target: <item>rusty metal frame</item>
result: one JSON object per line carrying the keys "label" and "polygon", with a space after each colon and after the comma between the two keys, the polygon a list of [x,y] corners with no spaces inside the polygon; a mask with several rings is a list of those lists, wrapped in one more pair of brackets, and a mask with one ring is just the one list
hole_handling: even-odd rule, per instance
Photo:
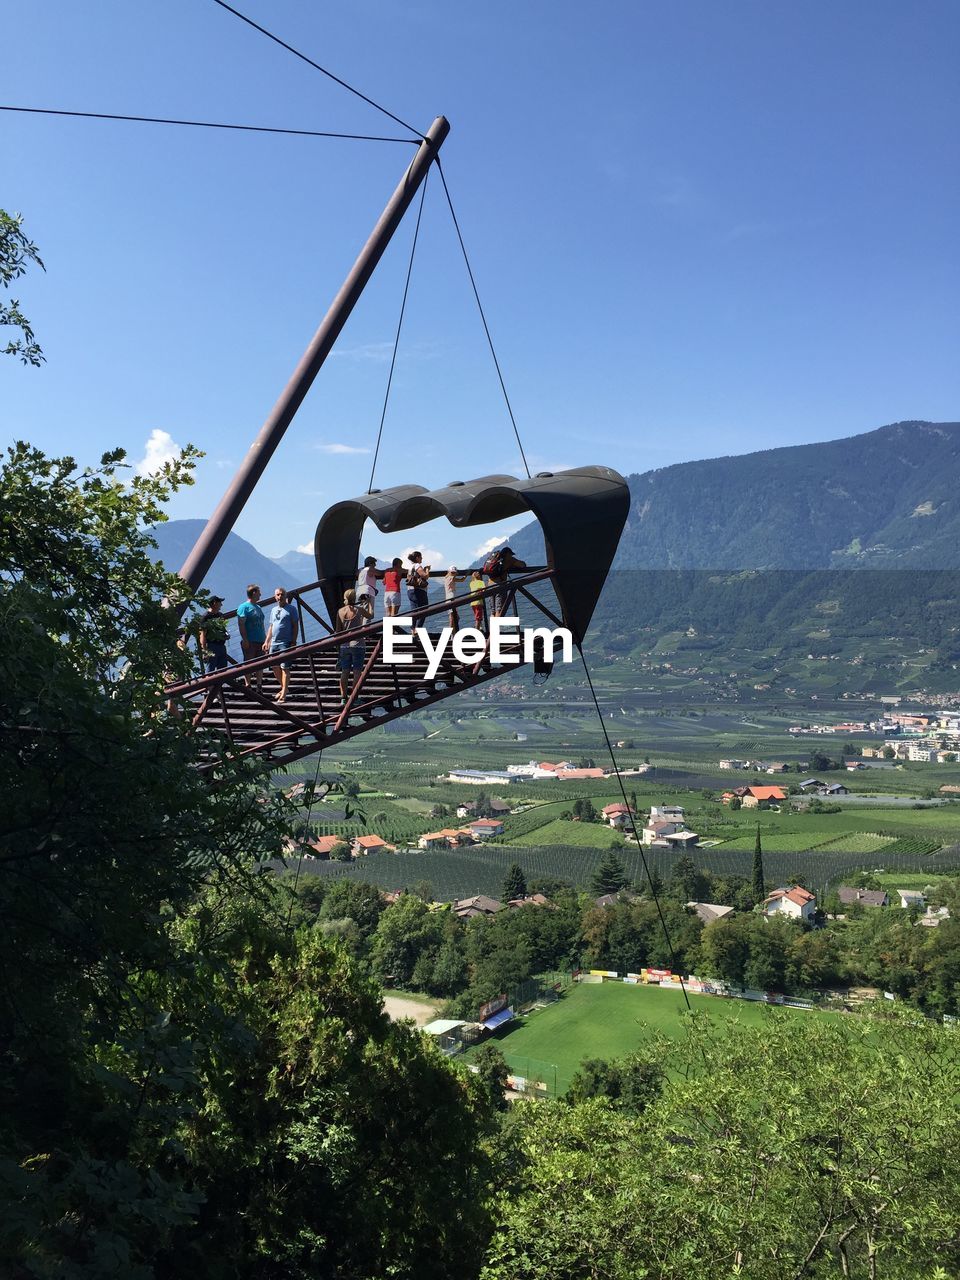
{"label": "rusty metal frame", "polygon": [[[457,667],[449,653],[442,658],[440,671],[429,682],[421,671],[405,685],[397,665],[391,665],[392,689],[367,696],[365,687],[382,652],[382,619],[350,632],[351,638],[374,642],[344,707],[329,713],[324,709],[316,658],[335,650],[343,643],[340,633],[307,642],[285,652],[289,661],[308,668],[316,701],[316,719],[309,718],[283,704],[277,704],[249,685],[249,676],[278,664],[279,655],[266,654],[233,667],[169,686],[164,696],[188,702],[199,697],[201,703],[191,722],[195,729],[202,729],[213,705],[221,704],[230,756],[237,759],[257,755],[263,756],[268,767],[276,767],[404,715],[416,706],[426,706],[472,686],[526,665],[523,661],[503,667],[490,667],[488,648],[477,661]],[[244,701],[269,711],[290,727],[243,746],[244,728],[235,718]],[[447,613],[450,608],[471,605],[479,597],[485,600],[504,591],[504,584],[495,584],[477,592],[467,592],[450,600],[439,601],[404,615],[415,623]],[[539,569],[507,583],[506,607],[511,607],[523,585],[553,579],[552,569]],[[234,721],[231,725],[226,696],[228,688],[239,696],[232,706]],[[552,614],[536,598],[525,593],[531,604],[552,620]],[[351,725],[350,720],[362,717],[361,725]],[[215,768],[216,759],[204,767]],[[445,688],[436,690],[441,678]]]}

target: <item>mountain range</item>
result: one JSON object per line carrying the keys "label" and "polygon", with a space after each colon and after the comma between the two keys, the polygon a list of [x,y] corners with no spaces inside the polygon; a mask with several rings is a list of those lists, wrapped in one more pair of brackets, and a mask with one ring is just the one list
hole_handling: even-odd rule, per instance
{"label": "mountain range", "polygon": [[[302,576],[297,565],[291,567],[262,555],[250,542],[231,532],[217,557],[204,585],[224,598],[227,608],[234,608],[246,598],[246,588],[251,582],[260,585],[265,598],[270,598],[277,585],[288,589],[315,579],[312,556],[309,560],[311,570],[307,576]],[[158,547],[157,557],[169,571],[176,572],[185,561],[207,522],[200,519],[170,520],[154,528],[152,532]]]}
{"label": "mountain range", "polygon": [[[632,505],[614,565],[615,569],[691,569],[944,568],[960,568],[960,423],[900,422],[851,438],[678,464],[628,477]],[[529,525],[511,538],[511,547],[525,559],[543,554],[538,525]]]}
{"label": "mountain range", "polygon": [[[632,505],[614,567],[618,569],[745,569],[960,568],[960,423],[913,421],[893,424],[851,438],[678,464],[628,477]],[[277,584],[289,587],[314,579],[314,558],[296,550],[271,561],[238,535],[230,534],[206,583],[232,603],[242,600],[247,583],[257,580],[267,595]],[[204,524],[199,520],[175,520],[155,529],[161,560],[174,571],[183,562]],[[511,545],[521,557],[537,563],[544,551],[539,527],[533,522],[511,537]]]}

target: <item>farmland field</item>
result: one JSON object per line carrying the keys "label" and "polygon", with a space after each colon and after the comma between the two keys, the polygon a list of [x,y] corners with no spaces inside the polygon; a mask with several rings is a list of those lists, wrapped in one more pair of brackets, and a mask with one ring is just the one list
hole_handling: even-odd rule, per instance
{"label": "farmland field", "polygon": [[518,847],[536,846],[556,844],[588,847],[598,849],[608,849],[618,833],[604,823],[584,823],[557,819],[535,829],[527,834],[513,839],[513,844]]}
{"label": "farmland field", "polygon": [[[549,1078],[545,1067],[556,1067],[556,1089],[564,1092],[583,1058],[616,1058],[629,1054],[658,1032],[671,1037],[685,1034],[683,997],[679,989],[663,990],[659,988],[606,982],[573,986],[556,1004],[507,1026],[493,1037],[515,1075],[541,1076],[553,1088],[552,1071]],[[782,1010],[778,1015],[768,1007],[739,1000],[690,995],[691,1006],[719,1022],[735,1021],[752,1027],[772,1016],[805,1017],[826,1017],[835,1016],[817,1011]]]}

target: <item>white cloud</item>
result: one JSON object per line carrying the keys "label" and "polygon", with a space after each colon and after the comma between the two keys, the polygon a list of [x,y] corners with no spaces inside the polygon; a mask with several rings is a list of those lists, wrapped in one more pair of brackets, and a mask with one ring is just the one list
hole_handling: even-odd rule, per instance
{"label": "white cloud", "polygon": [[[394,346],[392,341],[363,343],[352,347],[336,347],[331,354],[332,358],[357,362],[388,363],[392,357]],[[403,363],[411,361],[426,361],[434,359],[440,354],[441,344],[437,342],[420,342],[401,344],[398,353],[398,362]]]}
{"label": "white cloud", "polygon": [[471,552],[473,558],[479,559],[487,556],[496,548],[506,543],[508,537],[513,535],[508,534],[502,536],[492,537],[488,539]]}
{"label": "white cloud", "polygon": [[423,543],[405,548],[399,553],[404,561],[408,561],[411,551],[420,551],[423,556],[423,563],[428,564],[433,568],[443,568],[447,567],[446,557],[440,551],[426,547]]}
{"label": "white cloud", "polygon": [[140,476],[148,476],[156,474],[166,463],[174,461],[181,454],[181,448],[172,438],[168,432],[160,429],[154,429],[147,440],[145,446],[145,455],[136,466],[136,473]]}
{"label": "white cloud", "polygon": [[329,454],[338,455],[355,455],[368,454],[372,451],[367,447],[357,447],[339,443],[323,443],[315,446],[318,450]]}
{"label": "white cloud", "polygon": [[311,555],[314,553],[315,549],[313,541],[296,546],[295,550],[302,554]]}

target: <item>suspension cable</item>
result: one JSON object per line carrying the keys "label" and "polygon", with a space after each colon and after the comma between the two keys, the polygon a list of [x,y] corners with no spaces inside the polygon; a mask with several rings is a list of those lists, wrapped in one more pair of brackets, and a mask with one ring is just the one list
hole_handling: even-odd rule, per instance
{"label": "suspension cable", "polygon": [[531,474],[501,370],[483,308],[457,217],[439,158],[437,157],[436,162],[446,198],[458,239],[489,347],[494,363],[525,471],[529,479]]}
{"label": "suspension cable", "polygon": [[417,135],[418,140],[424,138],[422,133],[340,78],[303,53],[274,34],[223,0],[213,0],[213,2],[304,62],[382,113],[398,124]]}
{"label": "suspension cable", "polygon": [[678,962],[669,930],[655,885],[650,872],[642,842],[638,833],[633,810],[629,803],[624,784],[602,713],[582,645],[577,644],[590,691],[623,800],[633,835],[637,843],[649,888],[655,904],[671,961],[672,969],[678,976],[687,1010],[692,1012],[692,1007]]}
{"label": "suspension cable", "polygon": [[375,473],[395,367],[414,261],[429,175],[429,168],[423,182],[404,288],[387,382],[368,486],[368,493],[372,493]]}
{"label": "suspension cable", "polygon": [[419,145],[418,139],[414,139],[313,130],[263,126],[173,118],[162,118],[132,115],[29,107],[10,105],[0,105],[0,111],[114,121],[133,122],[286,135],[352,140],[387,142]]}

